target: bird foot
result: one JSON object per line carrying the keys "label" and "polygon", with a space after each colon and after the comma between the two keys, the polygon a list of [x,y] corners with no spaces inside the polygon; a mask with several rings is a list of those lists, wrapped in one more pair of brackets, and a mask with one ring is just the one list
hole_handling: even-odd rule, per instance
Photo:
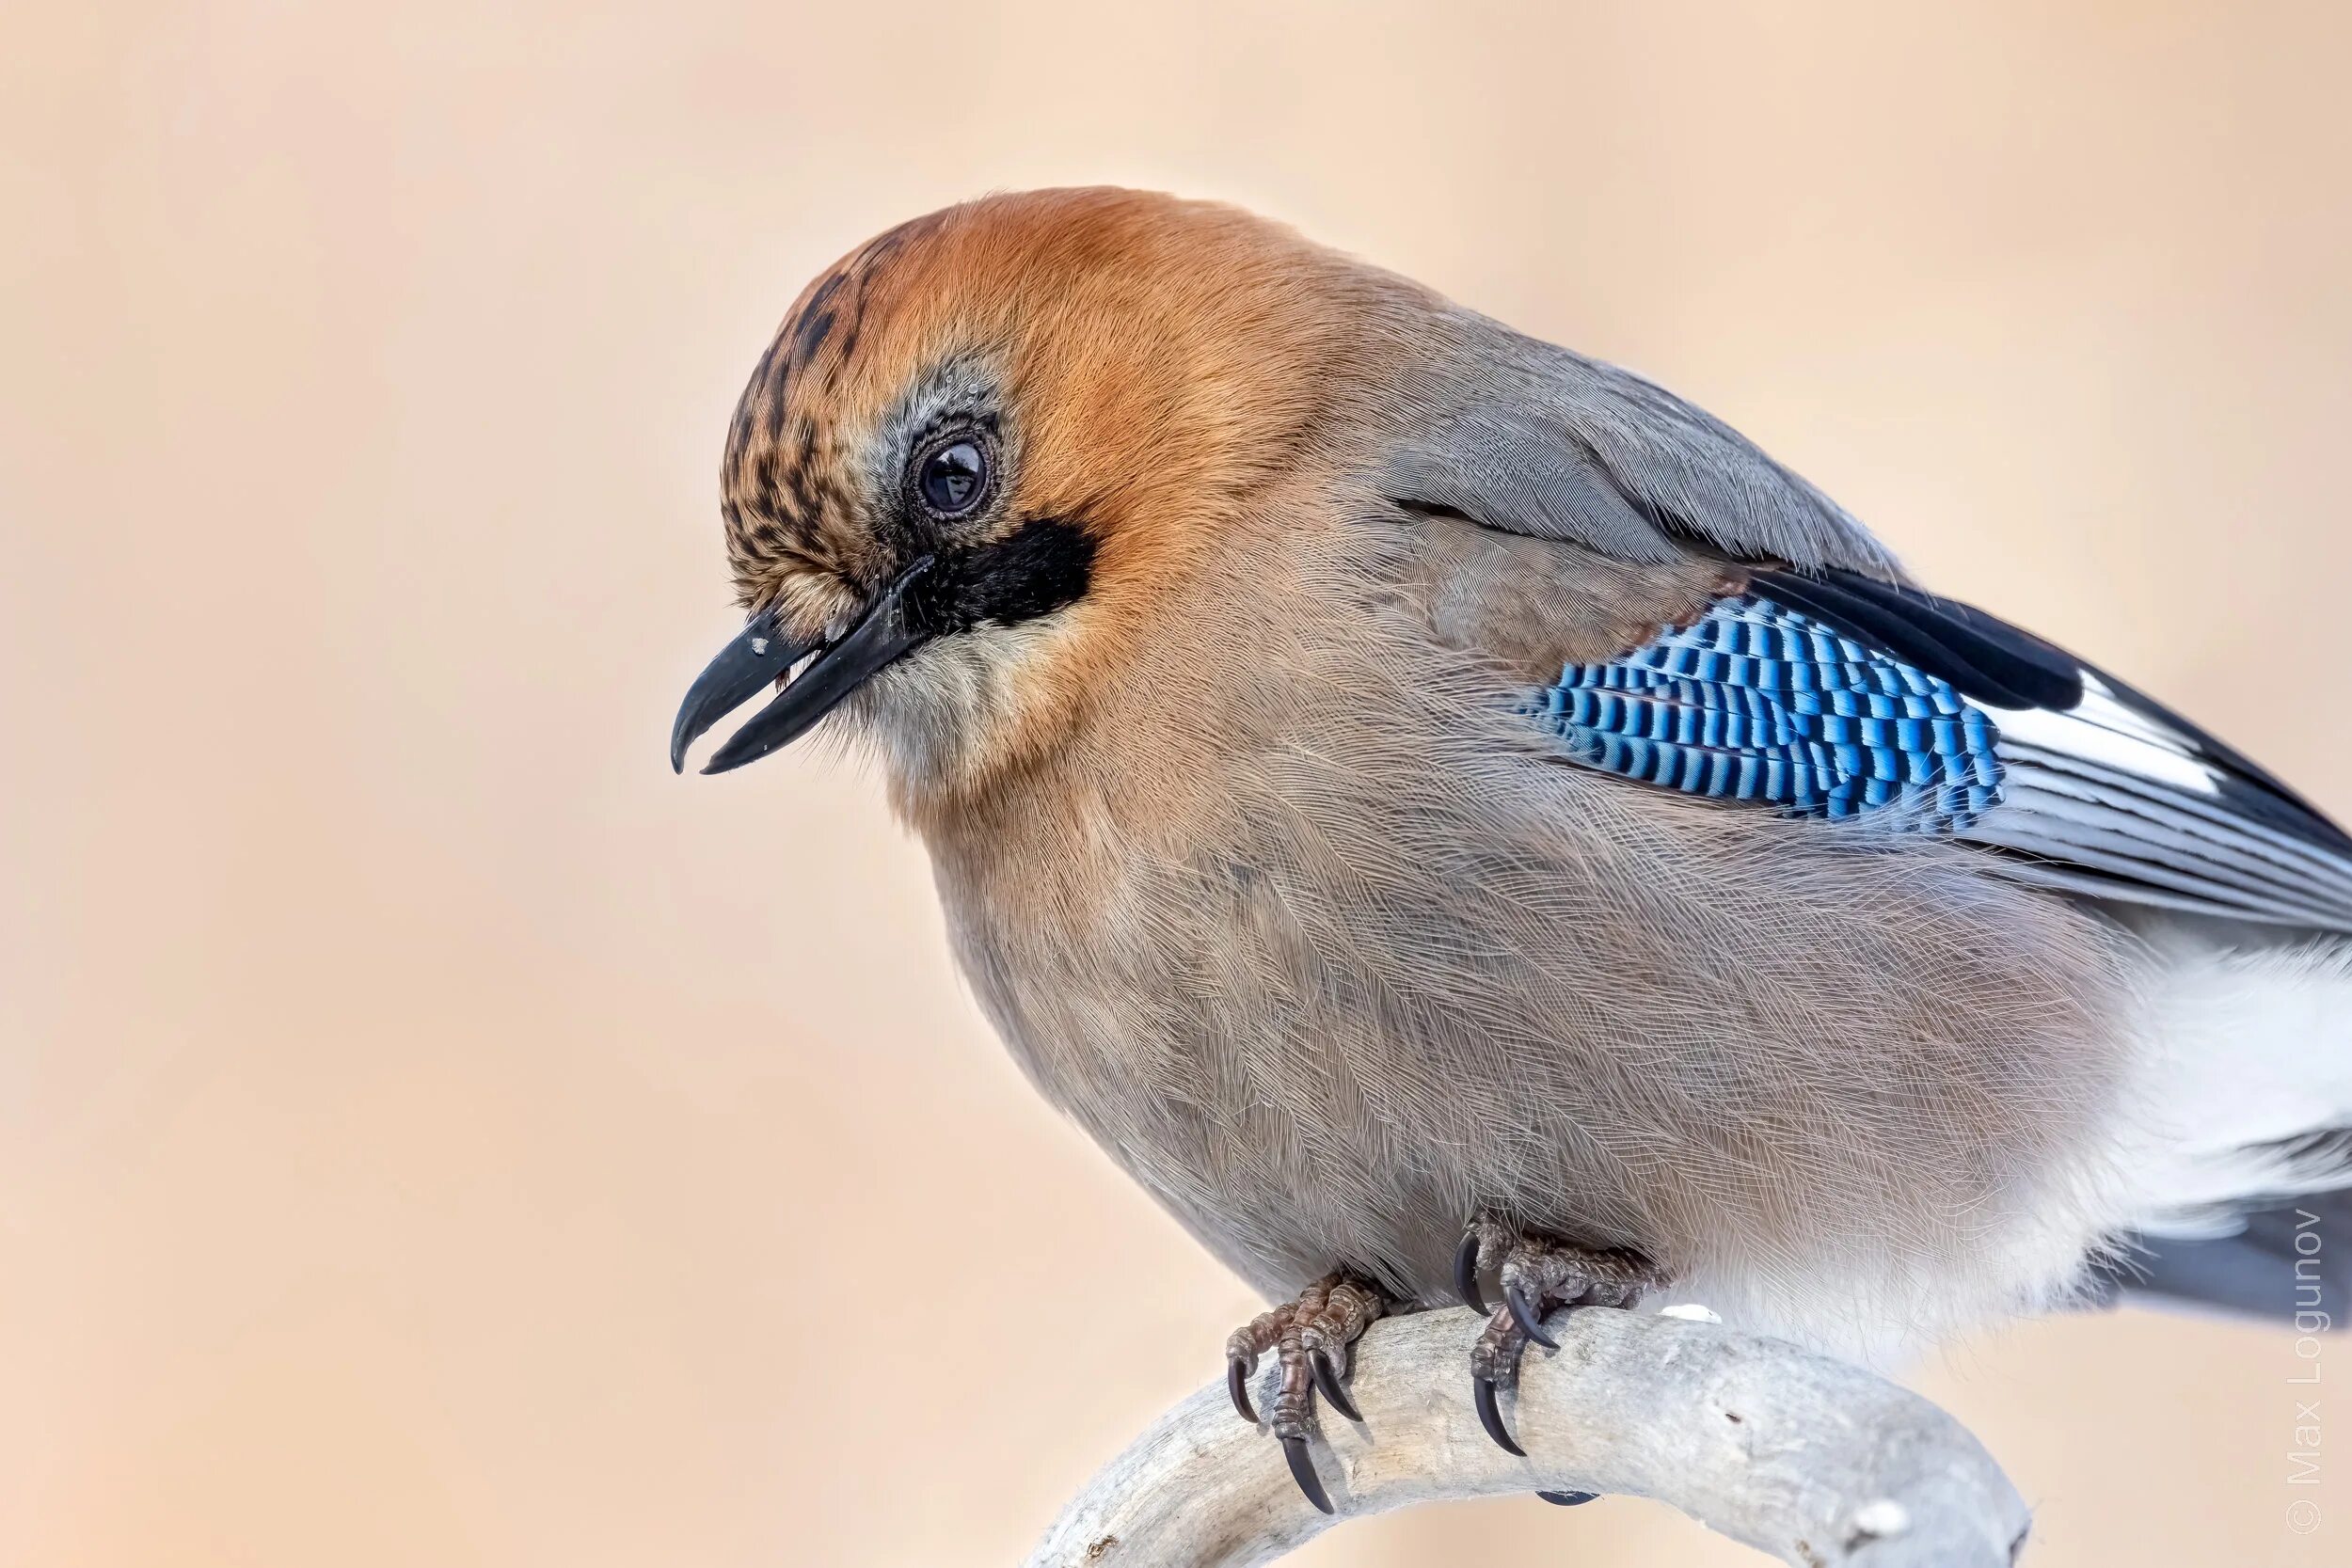
{"label": "bird foot", "polygon": [[1344,1378],[1355,1340],[1390,1307],[1380,1290],[1343,1274],[1335,1274],[1305,1289],[1294,1302],[1274,1307],[1233,1333],[1227,1341],[1229,1392],[1241,1417],[1256,1425],[1259,1418],[1249,1400],[1248,1382],[1263,1353],[1277,1352],[1282,1379],[1265,1424],[1281,1444],[1294,1478],[1310,1502],[1326,1514],[1335,1512],[1313,1465],[1309,1444],[1316,1391],[1349,1420],[1362,1419],[1345,1388]]}
{"label": "bird foot", "polygon": [[[1464,1303],[1490,1318],[1471,1350],[1472,1393],[1482,1425],[1495,1443],[1513,1454],[1524,1453],[1502,1418],[1498,1395],[1517,1384],[1521,1355],[1529,1339],[1553,1350],[1559,1348],[1543,1324],[1551,1309],[1595,1306],[1621,1307],[1632,1306],[1645,1291],[1667,1283],[1669,1276],[1638,1252],[1588,1248],[1527,1234],[1484,1215],[1471,1220],[1456,1256],[1454,1279]],[[1496,1275],[1504,1301],[1501,1308],[1490,1307],[1481,1288],[1481,1277]],[[1541,1494],[1548,1501],[1590,1500],[1588,1494]]]}

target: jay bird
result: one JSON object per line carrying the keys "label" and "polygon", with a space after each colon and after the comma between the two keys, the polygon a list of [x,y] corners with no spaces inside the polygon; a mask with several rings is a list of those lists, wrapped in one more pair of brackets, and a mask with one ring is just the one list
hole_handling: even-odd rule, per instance
{"label": "jay bird", "polygon": [[729,712],[779,685],[703,770],[734,769],[827,722],[880,754],[895,809],[926,841],[961,967],[1027,1077],[1273,1307],[1228,1343],[1235,1403],[1263,1353],[1284,1372],[1269,1424],[1312,1501],[1328,1507],[1308,1448],[1317,1396],[1347,1415],[1347,1346],[1380,1313],[1500,1296],[1470,1354],[1471,1391],[1496,1441],[1512,1443],[1496,1401],[1549,1312],[1676,1288],[1740,1324],[1880,1361],[1993,1319],[2135,1291],[2286,1317],[2344,1284],[2352,1227],[2321,1267],[2313,1232],[2352,1209],[2352,837],[2244,754],[2104,672],[1990,614],[1922,590],[1862,524],[1716,419],[1635,374],[1538,341],[1236,209],[1119,189],[998,195],[910,222],[863,245],[806,288],[757,365],[729,429],[722,468],[725,545],[748,624],[693,684],[673,730],[673,762]]}

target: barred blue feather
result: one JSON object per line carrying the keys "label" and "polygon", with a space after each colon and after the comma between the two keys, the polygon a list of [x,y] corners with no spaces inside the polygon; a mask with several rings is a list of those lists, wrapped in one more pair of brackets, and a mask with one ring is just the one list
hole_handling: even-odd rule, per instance
{"label": "barred blue feather", "polygon": [[1609,772],[1708,798],[1772,805],[1787,815],[1839,820],[1876,811],[1898,830],[1949,834],[1964,831],[2001,800],[2004,770],[1994,721],[1945,680],[1850,638],[1798,610],[1753,594],[1721,601],[1697,622],[1609,663],[1567,666],[1557,683],[1542,690],[1534,715],[1564,739],[1576,760]]}

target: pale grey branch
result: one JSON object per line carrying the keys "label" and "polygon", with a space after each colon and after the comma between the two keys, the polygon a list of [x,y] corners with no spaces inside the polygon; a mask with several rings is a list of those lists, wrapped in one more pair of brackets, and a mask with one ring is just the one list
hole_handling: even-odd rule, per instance
{"label": "pale grey branch", "polygon": [[[2029,1511],[1999,1467],[1965,1428],[1927,1400],[1866,1370],[1780,1342],[1684,1319],[1594,1309],[1553,1320],[1564,1347],[1556,1354],[1530,1349],[1516,1401],[1504,1404],[1528,1458],[1506,1455],[1479,1428],[1468,1392],[1467,1354],[1478,1320],[1454,1309],[1377,1323],[1359,1344],[1352,1392],[1366,1419],[1360,1427],[1324,1410],[1318,1458],[1339,1517],[1318,1514],[1294,1487],[1277,1444],[1237,1418],[1219,1383],[1183,1401],[1094,1478],[1046,1535],[1029,1568],[1241,1568],[1272,1560],[1343,1519],[1425,1501],[1549,1489],[1645,1496],[1666,1502],[1717,1531],[1803,1568],[2009,1568],[2027,1531]],[[1258,1407],[1271,1402],[1271,1368],[1261,1370]]]}

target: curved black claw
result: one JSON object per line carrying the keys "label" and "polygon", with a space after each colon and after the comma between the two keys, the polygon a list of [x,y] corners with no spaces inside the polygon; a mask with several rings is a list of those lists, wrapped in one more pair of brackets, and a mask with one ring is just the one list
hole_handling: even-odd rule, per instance
{"label": "curved black claw", "polygon": [[1228,1389],[1234,1406],[1244,1419],[1254,1426],[1259,1422],[1248,1394],[1248,1381],[1253,1366],[1236,1355],[1229,1358],[1228,1376]]}
{"label": "curved black claw", "polygon": [[1481,1249],[1478,1232],[1474,1228],[1465,1234],[1454,1259],[1453,1278],[1457,1294],[1464,1304],[1483,1316],[1492,1312],[1481,1291],[1477,1275]]}
{"label": "curved black claw", "polygon": [[1539,1490],[1534,1495],[1548,1503],[1565,1507],[1580,1506],[1596,1500],[1598,1495],[1591,1492],[1551,1491]]}
{"label": "curved black claw", "polygon": [[1284,1453],[1295,1481],[1311,1504],[1326,1514],[1332,1514],[1336,1512],[1312,1464],[1307,1440],[1300,1436],[1288,1436],[1280,1439]]}
{"label": "curved black claw", "polygon": [[1349,1420],[1360,1423],[1364,1419],[1354,1403],[1327,1353],[1319,1349],[1310,1354],[1310,1364],[1315,1383],[1325,1400]]}
{"label": "curved black claw", "polygon": [[1486,1378],[1473,1377],[1473,1398],[1479,1420],[1489,1437],[1500,1447],[1515,1456],[1525,1457],[1525,1451],[1516,1441],[1505,1425],[1498,1408],[1496,1385]]}
{"label": "curved black claw", "polygon": [[1545,1331],[1540,1316],[1522,1290],[1507,1284],[1504,1291],[1506,1305],[1521,1331],[1533,1341],[1551,1350],[1559,1349],[1558,1341]]}

